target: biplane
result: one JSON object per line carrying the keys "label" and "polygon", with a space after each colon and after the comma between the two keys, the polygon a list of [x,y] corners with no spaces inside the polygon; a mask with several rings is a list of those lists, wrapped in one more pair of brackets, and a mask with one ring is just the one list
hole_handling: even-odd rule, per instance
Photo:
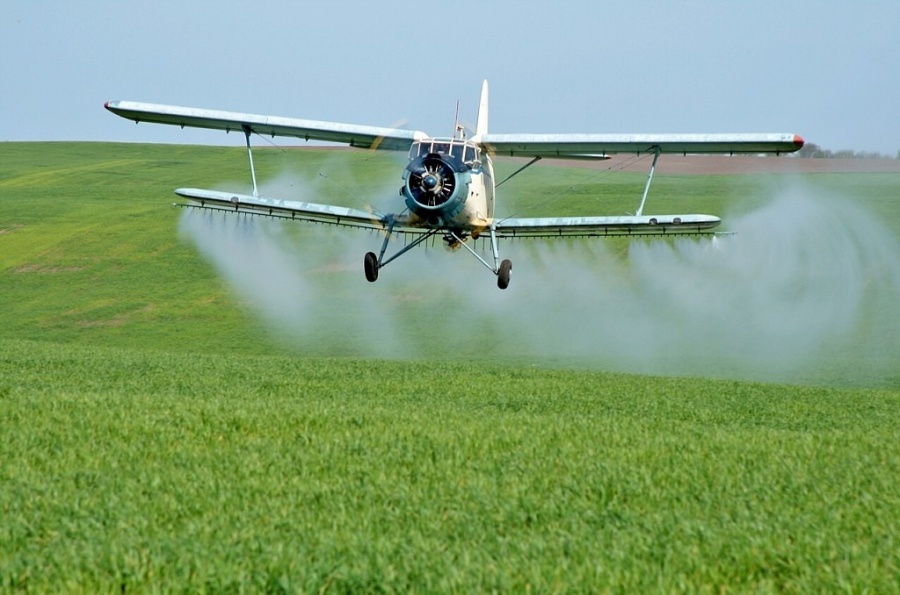
{"label": "biplane", "polygon": [[[474,132],[468,133],[457,121],[453,137],[433,137],[423,131],[281,117],[129,101],[108,101],[104,108],[132,121],[242,132],[246,140],[252,183],[252,194],[183,187],[174,191],[193,207],[317,222],[350,227],[382,230],[384,236],[379,251],[366,253],[362,262],[367,281],[377,281],[380,269],[436,235],[452,248],[464,247],[496,276],[499,289],[509,286],[512,264],[509,259],[501,259],[498,240],[506,238],[688,234],[708,233],[722,221],[716,216],[698,214],[644,215],[644,207],[658,159],[662,154],[734,154],[787,153],[799,150],[805,142],[799,135],[783,133],[739,134],[497,134],[488,131],[488,82],[483,81]],[[396,211],[383,213],[326,204],[281,199],[259,195],[251,143],[253,134],[339,143],[364,149],[404,151],[408,154]],[[634,215],[580,217],[496,218],[496,186],[493,160],[497,155],[530,159],[511,176],[543,159],[605,160],[620,154],[653,155],[640,203]],[[486,258],[468,244],[468,240],[489,237],[490,256]],[[391,238],[399,234],[411,239],[389,254]]]}

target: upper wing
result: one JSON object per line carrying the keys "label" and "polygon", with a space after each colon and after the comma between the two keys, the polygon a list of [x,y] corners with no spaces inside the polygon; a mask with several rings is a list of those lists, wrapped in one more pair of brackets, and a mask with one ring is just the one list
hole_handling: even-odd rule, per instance
{"label": "upper wing", "polygon": [[581,237],[588,236],[690,234],[702,233],[719,225],[721,221],[718,217],[707,215],[692,214],[686,215],[621,216],[605,217],[518,218],[510,218],[498,221],[495,225],[495,234],[501,238],[524,237]]}
{"label": "upper wing", "polygon": [[329,141],[348,144],[355,147],[400,150],[407,150],[415,140],[428,137],[424,132],[392,128],[358,125],[343,123],[289,118],[139,102],[123,101],[112,101],[105,104],[105,108],[121,117],[139,122],[149,122],[230,131],[248,129],[252,132],[264,135],[293,137],[309,140]]}
{"label": "upper wing", "polygon": [[799,135],[783,133],[768,134],[485,134],[480,137],[481,144],[487,151],[499,155],[526,157],[565,158],[599,157],[619,153],[651,153],[655,152],[684,154],[693,153],[777,153],[798,151],[805,142]]}

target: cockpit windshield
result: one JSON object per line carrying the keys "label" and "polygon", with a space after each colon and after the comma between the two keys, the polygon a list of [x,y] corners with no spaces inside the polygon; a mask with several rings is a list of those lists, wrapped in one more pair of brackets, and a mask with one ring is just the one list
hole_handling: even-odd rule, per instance
{"label": "cockpit windshield", "polygon": [[446,155],[456,157],[466,164],[471,164],[478,160],[479,154],[477,147],[462,140],[434,139],[424,140],[413,143],[410,149],[409,156],[410,160],[433,153]]}

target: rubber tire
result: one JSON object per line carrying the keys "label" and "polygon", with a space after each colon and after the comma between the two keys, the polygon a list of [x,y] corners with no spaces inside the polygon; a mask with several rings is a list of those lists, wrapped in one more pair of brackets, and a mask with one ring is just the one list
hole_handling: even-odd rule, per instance
{"label": "rubber tire", "polygon": [[510,273],[512,268],[512,264],[510,260],[506,259],[501,262],[500,267],[498,273],[498,287],[501,289],[505,289],[508,287],[510,280]]}
{"label": "rubber tire", "polygon": [[365,254],[364,263],[365,275],[368,282],[375,282],[378,277],[378,267],[377,256],[371,252]]}

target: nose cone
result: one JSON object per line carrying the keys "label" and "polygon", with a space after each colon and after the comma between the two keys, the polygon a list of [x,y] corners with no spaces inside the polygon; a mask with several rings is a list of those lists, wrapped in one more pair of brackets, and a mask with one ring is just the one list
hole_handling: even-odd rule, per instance
{"label": "nose cone", "polygon": [[432,174],[429,174],[424,177],[422,181],[424,188],[428,190],[432,190],[437,187],[438,181],[437,177]]}

